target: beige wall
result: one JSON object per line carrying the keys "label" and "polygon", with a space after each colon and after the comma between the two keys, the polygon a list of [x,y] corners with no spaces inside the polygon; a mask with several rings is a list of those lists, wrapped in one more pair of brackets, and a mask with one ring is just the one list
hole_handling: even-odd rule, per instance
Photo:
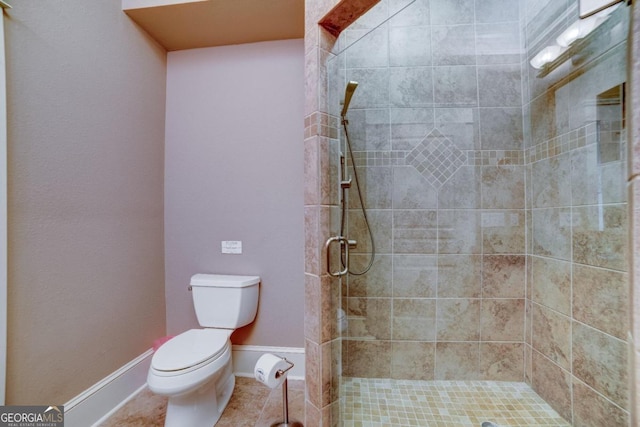
{"label": "beige wall", "polygon": [[[168,334],[176,334],[188,329],[199,327],[187,287],[191,276],[200,273],[259,275],[262,279],[258,312],[255,322],[237,331],[232,337],[233,344],[303,347],[304,293],[303,254],[303,149],[302,145],[304,68],[302,40],[287,40],[170,52],[168,56],[165,185],[166,289]],[[243,241],[243,253],[239,255],[221,254],[222,240]]]}
{"label": "beige wall", "polygon": [[163,175],[166,54],[127,18],[117,1],[17,1],[6,14],[8,91],[9,267],[7,404],[62,404],[151,347],[153,339],[165,333],[163,243]]}

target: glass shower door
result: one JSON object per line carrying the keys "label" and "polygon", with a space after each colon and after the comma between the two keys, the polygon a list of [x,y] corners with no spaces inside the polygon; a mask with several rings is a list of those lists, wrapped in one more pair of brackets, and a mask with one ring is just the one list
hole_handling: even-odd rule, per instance
{"label": "glass shower door", "polygon": [[[341,34],[337,51],[328,66],[330,115],[338,124],[348,81],[359,82],[346,116],[353,155],[349,151],[342,131],[332,164],[337,175],[342,153],[348,178],[356,167],[361,179],[363,200],[375,241],[376,256],[369,273],[343,276],[339,291],[342,332],[339,361],[343,422],[355,422],[354,410],[369,417],[385,411],[360,398],[375,389],[418,401],[431,381],[464,381],[469,392],[477,380],[487,389],[505,382],[520,384],[541,397],[568,424],[627,425],[629,414],[627,368],[628,292],[625,107],[628,7],[622,4],[599,22],[591,34],[575,40],[538,70],[530,62],[578,21],[578,2],[416,0],[412,2],[382,2]],[[358,243],[349,250],[349,262],[356,270],[365,267],[372,253],[360,202],[350,188],[346,205],[345,237]],[[424,416],[437,417],[424,402]],[[339,229],[340,213],[334,213],[335,229]],[[466,413],[466,421],[480,419]],[[492,420],[500,425],[499,412]]]}

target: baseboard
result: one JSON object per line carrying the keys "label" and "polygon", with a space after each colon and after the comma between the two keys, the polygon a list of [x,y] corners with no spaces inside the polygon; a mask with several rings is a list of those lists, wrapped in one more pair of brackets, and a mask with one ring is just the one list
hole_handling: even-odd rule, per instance
{"label": "baseboard", "polygon": [[305,359],[304,348],[286,347],[252,346],[253,345],[233,345],[232,349],[233,359],[233,370],[236,376],[247,377],[254,377],[254,368],[257,361],[264,353],[271,353],[285,358],[295,365],[288,374],[288,378],[294,380],[304,380],[305,376]]}
{"label": "baseboard", "polygon": [[112,413],[142,389],[146,384],[146,380],[151,361],[153,350],[150,349],[122,367],[68,402],[64,406],[66,427],[82,427],[93,426],[105,419]]}
{"label": "baseboard", "polygon": [[[154,350],[150,349],[65,404],[65,427],[78,427],[97,426],[105,420],[146,387],[146,379]],[[277,347],[242,345],[233,345],[232,349],[233,365],[233,371],[235,375],[243,377],[253,377],[254,366],[259,358],[266,353],[271,353],[286,358],[295,365],[289,372],[288,378],[294,380],[303,380],[305,369],[304,348]]]}

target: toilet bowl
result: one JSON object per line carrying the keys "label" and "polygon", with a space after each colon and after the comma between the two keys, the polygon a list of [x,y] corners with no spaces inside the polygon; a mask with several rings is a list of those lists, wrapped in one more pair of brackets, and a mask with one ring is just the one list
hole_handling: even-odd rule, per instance
{"label": "toilet bowl", "polygon": [[147,379],[148,386],[153,393],[170,397],[164,426],[177,426],[210,427],[219,419],[231,396],[235,383],[235,378],[232,372],[231,345],[229,338],[232,331],[211,329],[191,329],[175,337],[160,347],[153,357]]}
{"label": "toilet bowl", "polygon": [[147,378],[147,385],[153,393],[169,397],[164,427],[211,427],[218,421],[232,394],[235,384],[235,377],[232,371],[231,333],[238,327],[246,325],[254,320],[257,308],[259,276],[227,276],[199,274],[192,277],[191,284],[197,317],[202,329],[191,329],[176,336],[160,346],[153,356]]}

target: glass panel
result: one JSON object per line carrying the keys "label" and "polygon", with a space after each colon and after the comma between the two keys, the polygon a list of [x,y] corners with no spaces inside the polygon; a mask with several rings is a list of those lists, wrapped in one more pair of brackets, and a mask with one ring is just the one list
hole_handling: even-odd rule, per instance
{"label": "glass panel", "polygon": [[[354,244],[350,251],[350,271],[363,271],[373,256],[372,268],[364,274],[343,277],[341,309],[345,314],[342,335],[341,419],[345,426],[359,423],[407,425],[415,418],[420,426],[432,423],[517,425],[496,395],[484,396],[505,380],[547,403],[540,419],[554,425],[584,425],[628,421],[626,344],[627,312],[626,220],[624,102],[628,8],[621,4],[596,29],[564,49],[551,68],[534,69],[529,62],[579,18],[578,2],[491,0],[416,0],[392,11],[393,1],[381,2],[376,12],[344,31],[338,42],[344,49],[328,64],[330,113],[340,120],[349,81],[357,81],[340,136],[340,150],[345,159],[341,177],[345,217],[342,232]],[[476,398],[488,404],[488,410],[447,407],[448,415],[429,404],[431,393],[468,392],[466,404]],[[528,427],[538,425],[533,418],[519,421]],[[377,406],[382,396],[395,405]],[[372,230],[375,246],[370,243],[367,222]],[[437,389],[431,389],[431,380],[441,380]],[[354,182],[357,173],[361,198]]]}
{"label": "glass panel", "polygon": [[580,16],[585,17],[591,15],[609,7],[614,4],[624,0],[579,0],[580,10]]}
{"label": "glass panel", "polygon": [[623,137],[625,114],[624,101],[625,85],[621,84],[601,93],[597,97],[597,116],[598,134],[599,164],[617,161],[622,158],[622,149],[624,144]]}

